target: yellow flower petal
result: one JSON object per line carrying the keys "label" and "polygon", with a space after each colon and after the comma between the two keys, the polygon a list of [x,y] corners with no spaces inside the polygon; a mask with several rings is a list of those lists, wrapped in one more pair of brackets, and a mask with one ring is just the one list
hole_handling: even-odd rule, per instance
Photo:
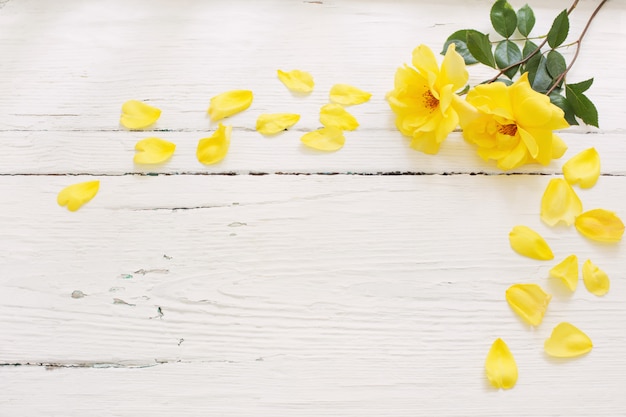
{"label": "yellow flower petal", "polygon": [[129,129],[143,129],[155,123],[161,115],[161,110],[136,100],[129,100],[122,105],[122,113],[120,119],[120,123],[125,127]]}
{"label": "yellow flower petal", "polygon": [[612,243],[620,241],[624,232],[625,227],[621,219],[613,212],[603,209],[594,209],[583,213],[576,218],[575,225],[578,231],[584,236],[593,240]]}
{"label": "yellow flower petal", "polygon": [[610,281],[607,274],[588,259],[583,265],[582,271],[583,279],[585,286],[589,292],[597,296],[603,296],[609,291],[610,285]]}
{"label": "yellow flower petal", "polygon": [[232,90],[217,95],[211,98],[208,113],[211,121],[218,121],[233,115],[249,108],[253,100],[253,93],[249,90]]}
{"label": "yellow flower petal", "polygon": [[67,206],[67,209],[71,211],[76,211],[83,205],[95,197],[99,189],[100,181],[90,181],[71,185],[66,187],[58,193],[57,201],[60,206]]}
{"label": "yellow flower petal", "polygon": [[573,157],[564,164],[562,168],[565,179],[571,184],[578,184],[582,188],[590,188],[596,183],[600,175],[600,158],[598,153],[595,148],[590,148],[583,151]]}
{"label": "yellow flower petal", "polygon": [[300,70],[295,70],[287,71],[277,70],[278,77],[281,82],[290,90],[294,92],[301,93],[309,93],[313,91],[314,85],[314,81],[312,76],[310,73]]}
{"label": "yellow flower petal", "polygon": [[488,353],[485,363],[486,374],[489,381],[494,388],[510,389],[514,387],[518,378],[518,369],[514,358],[505,342],[501,338],[497,338],[493,343]]}
{"label": "yellow flower petal", "polygon": [[537,284],[514,284],[506,290],[506,299],[512,309],[524,320],[531,325],[535,326],[539,325],[542,321],[552,296],[548,294]]}
{"label": "yellow flower petal", "polygon": [[544,350],[548,355],[561,358],[570,358],[579,356],[587,353],[592,350],[593,345],[591,339],[579,329],[567,322],[561,322],[553,330],[549,339],[545,339]]}
{"label": "yellow flower petal", "polygon": [[549,273],[552,277],[560,279],[571,291],[575,291],[577,287],[579,275],[578,260],[577,255],[570,255],[561,262],[552,268]]}
{"label": "yellow flower petal", "polygon": [[307,146],[316,150],[329,151],[335,151],[343,147],[345,143],[345,138],[342,131],[339,129],[331,127],[326,127],[307,133],[301,137],[301,141]]}
{"label": "yellow flower petal", "polygon": [[340,105],[331,103],[323,106],[320,111],[320,122],[326,127],[332,127],[344,130],[355,130],[359,125],[359,124],[355,117],[347,111]]}
{"label": "yellow flower petal", "polygon": [[332,102],[345,106],[362,104],[368,101],[371,97],[371,93],[366,92],[356,87],[346,84],[336,84],[331,88],[329,97]]}
{"label": "yellow flower petal", "polygon": [[158,164],[164,162],[170,158],[174,152],[176,147],[175,144],[156,137],[149,137],[151,138],[146,138],[137,142],[135,146],[136,153],[133,160],[137,164]]}
{"label": "yellow flower petal", "polygon": [[540,217],[548,225],[553,226],[560,222],[564,222],[568,226],[574,224],[576,217],[582,213],[582,203],[570,184],[565,180],[561,178],[556,178],[549,181],[541,201],[541,210]]}
{"label": "yellow flower petal", "polygon": [[273,114],[261,114],[257,119],[256,126],[256,130],[263,135],[272,135],[283,131],[291,127],[297,123],[300,118],[300,114],[282,113],[275,113]]}
{"label": "yellow flower petal", "polygon": [[200,139],[197,148],[197,157],[198,161],[204,164],[213,164],[222,160],[226,155],[229,149],[232,126],[225,126],[220,123],[217,129],[211,137]]}
{"label": "yellow flower petal", "polygon": [[516,252],[524,256],[539,260],[550,260],[554,258],[553,252],[552,251],[545,240],[536,232],[527,226],[518,225],[513,228],[509,234],[510,245]]}

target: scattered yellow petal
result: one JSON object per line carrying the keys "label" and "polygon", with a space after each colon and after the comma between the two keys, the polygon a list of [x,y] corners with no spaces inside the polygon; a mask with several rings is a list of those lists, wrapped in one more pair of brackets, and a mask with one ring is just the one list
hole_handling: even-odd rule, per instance
{"label": "scattered yellow petal", "polygon": [[512,309],[524,320],[531,325],[535,326],[539,325],[542,321],[552,296],[548,294],[537,284],[514,284],[506,290],[506,299]]}
{"label": "scattered yellow petal", "polygon": [[146,138],[137,142],[135,146],[136,153],[133,160],[137,164],[158,164],[166,161],[172,156],[175,150],[176,146],[175,144],[156,137],[149,137],[151,138]]}
{"label": "scattered yellow petal", "polygon": [[301,137],[301,141],[307,146],[316,150],[329,151],[335,151],[343,147],[345,140],[342,130],[331,127],[326,127],[305,134]]}
{"label": "scattered yellow petal", "polygon": [[232,126],[225,126],[220,123],[217,129],[211,137],[200,139],[198,143],[197,152],[197,157],[198,161],[204,164],[213,164],[222,160],[226,155],[229,149]]}
{"label": "scattered yellow petal", "polygon": [[129,129],[143,129],[155,123],[161,115],[161,110],[139,101],[135,100],[129,100],[122,105],[122,113],[120,119],[120,123],[125,127]]}
{"label": "scattered yellow petal", "polygon": [[588,259],[583,265],[582,269],[583,281],[588,291],[597,296],[603,296],[609,291],[610,285],[610,281],[607,274]]}
{"label": "scattered yellow petal", "polygon": [[590,148],[583,151],[573,157],[564,164],[562,168],[565,179],[571,184],[576,184],[578,183],[581,188],[591,188],[597,181],[600,174],[600,158],[598,153],[595,148]]}
{"label": "scattered yellow petal", "polygon": [[518,225],[513,228],[509,234],[510,245],[516,252],[524,256],[539,260],[550,260],[554,258],[553,252],[552,251],[545,240],[536,232],[527,226]]}
{"label": "scattered yellow petal", "polygon": [[603,242],[608,242],[612,243],[620,241],[624,232],[625,226],[621,219],[613,212],[603,209],[594,209],[583,213],[576,218],[575,225],[578,231],[584,236],[590,239]]}
{"label": "scattered yellow petal", "polygon": [[560,279],[571,291],[575,291],[577,287],[579,275],[578,260],[577,255],[570,255],[561,262],[552,268],[549,273],[552,277]]}
{"label": "scattered yellow petal", "polygon": [[544,350],[548,355],[561,358],[570,358],[579,356],[587,353],[592,350],[593,345],[591,339],[579,329],[571,324],[566,322],[561,322],[553,330],[550,337],[544,342]]}
{"label": "scattered yellow petal", "polygon": [[290,90],[294,92],[303,93],[311,93],[314,87],[314,82],[313,78],[311,74],[307,72],[299,70],[293,70],[286,72],[281,70],[277,70],[278,77],[281,82]]}
{"label": "scattered yellow petal", "polygon": [[574,224],[576,216],[582,213],[582,203],[570,184],[565,180],[561,178],[556,178],[549,181],[541,201],[541,212],[540,217],[548,225],[553,226],[560,222],[564,222],[568,226]]}
{"label": "scattered yellow petal", "polygon": [[58,193],[57,201],[60,206],[67,206],[67,209],[71,211],[76,211],[83,205],[91,200],[97,193],[99,189],[100,181],[96,180],[97,181],[90,181],[71,185],[66,187]]}
{"label": "scattered yellow petal", "polygon": [[352,105],[356,105],[364,103],[368,101],[371,97],[371,93],[366,92],[356,87],[346,84],[336,84],[331,88],[329,97],[332,102],[345,106]]}
{"label": "scattered yellow petal", "polygon": [[218,121],[233,115],[249,108],[253,100],[253,93],[249,90],[232,90],[217,95],[211,98],[208,113],[211,121]]}
{"label": "scattered yellow petal", "polygon": [[514,358],[505,342],[501,338],[497,338],[493,343],[488,353],[485,363],[486,374],[489,381],[495,388],[509,389],[513,388],[517,381],[518,377],[518,369]]}
{"label": "scattered yellow petal", "polygon": [[256,130],[263,135],[272,135],[283,131],[291,127],[297,123],[300,118],[300,114],[284,113],[275,113],[273,114],[261,114],[257,119],[256,126]]}
{"label": "scattered yellow petal", "polygon": [[355,117],[346,110],[340,105],[331,103],[323,106],[320,111],[320,122],[326,127],[334,127],[343,130],[355,130],[359,125]]}

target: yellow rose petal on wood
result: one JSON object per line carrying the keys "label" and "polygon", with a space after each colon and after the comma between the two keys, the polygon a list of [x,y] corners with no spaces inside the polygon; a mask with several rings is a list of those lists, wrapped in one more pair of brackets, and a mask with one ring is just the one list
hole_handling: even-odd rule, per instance
{"label": "yellow rose petal on wood", "polygon": [[623,222],[614,212],[603,209],[594,209],[583,213],[576,218],[575,223],[576,228],[583,236],[596,241],[612,243],[620,241],[623,235],[625,227]]}
{"label": "yellow rose petal on wood", "polygon": [[549,273],[552,277],[560,279],[568,288],[569,290],[574,291],[576,290],[578,283],[579,276],[578,259],[576,255],[570,255],[561,262],[552,268]]}
{"label": "yellow rose petal on wood", "polygon": [[574,224],[576,217],[582,213],[582,203],[570,184],[565,180],[561,178],[556,178],[549,181],[541,201],[541,210],[540,217],[548,225],[553,226],[560,222],[564,222],[568,226]]}
{"label": "yellow rose petal on wood", "polygon": [[277,70],[277,74],[280,81],[290,90],[294,92],[301,93],[309,93],[313,91],[314,85],[314,80],[311,74],[305,71],[299,70],[295,70],[287,71]]}
{"label": "yellow rose petal on wood", "polygon": [[301,137],[302,143],[308,147],[318,150],[325,151],[335,151],[343,147],[345,143],[345,138],[341,129],[326,127],[307,133]]}
{"label": "yellow rose petal on wood", "polygon": [[174,153],[176,146],[175,144],[156,137],[150,137],[138,141],[135,146],[136,153],[133,160],[137,164],[158,164],[167,161]]}
{"label": "yellow rose petal on wood", "polygon": [[603,296],[610,290],[610,281],[607,274],[588,259],[583,265],[582,269],[583,281],[588,291],[597,296]]}
{"label": "yellow rose petal on wood", "polygon": [[512,309],[525,321],[529,324],[535,326],[539,325],[542,321],[552,296],[548,294],[537,284],[514,284],[506,290],[506,299]]}
{"label": "yellow rose petal on wood", "polygon": [[590,148],[581,152],[573,157],[564,164],[562,168],[565,179],[571,184],[577,184],[582,188],[589,188],[595,185],[600,175],[601,166],[600,161],[600,157],[595,148]]}
{"label": "yellow rose petal on wood", "polygon": [[362,104],[368,101],[371,97],[371,93],[366,92],[356,87],[346,84],[334,84],[330,91],[329,98],[332,102],[345,106]]}
{"label": "yellow rose petal on wood", "polygon": [[196,153],[198,161],[207,165],[216,163],[222,160],[226,155],[229,149],[232,126],[225,126],[220,123],[217,129],[211,137],[205,138],[199,140]]}
{"label": "yellow rose petal on wood", "polygon": [[300,114],[284,113],[275,113],[273,114],[262,114],[257,118],[256,125],[256,130],[263,135],[272,135],[283,131],[293,126],[300,120]]}
{"label": "yellow rose petal on wood", "polygon": [[211,121],[218,121],[233,115],[249,108],[253,100],[253,93],[249,90],[232,90],[217,95],[211,98],[208,113]]}
{"label": "yellow rose petal on wood", "polygon": [[320,122],[326,127],[332,127],[344,130],[355,130],[359,125],[359,124],[355,117],[346,110],[341,105],[332,103],[323,106],[320,111]]}
{"label": "yellow rose petal on wood", "polygon": [[576,327],[571,324],[566,322],[561,322],[553,330],[550,337],[544,342],[544,350],[548,355],[561,358],[570,358],[580,356],[587,353],[592,350],[593,345],[591,340],[586,334]]}
{"label": "yellow rose petal on wood", "polygon": [[157,108],[136,100],[129,100],[122,105],[122,113],[120,119],[121,125],[129,129],[143,129],[155,123],[161,115],[161,110]]}
{"label": "yellow rose petal on wood", "polygon": [[80,207],[88,202],[95,197],[99,189],[100,181],[91,181],[74,184],[66,187],[58,193],[57,202],[60,206],[67,206],[67,209],[71,211],[77,211]]}
{"label": "yellow rose petal on wood", "polygon": [[550,260],[554,258],[553,253],[546,241],[536,232],[527,226],[518,225],[513,228],[509,234],[510,245],[516,252],[524,256],[539,260]]}
{"label": "yellow rose petal on wood", "polygon": [[493,343],[488,353],[485,363],[486,374],[488,379],[492,386],[499,389],[510,389],[514,387],[518,378],[518,369],[514,358],[505,342],[501,338],[497,338]]}

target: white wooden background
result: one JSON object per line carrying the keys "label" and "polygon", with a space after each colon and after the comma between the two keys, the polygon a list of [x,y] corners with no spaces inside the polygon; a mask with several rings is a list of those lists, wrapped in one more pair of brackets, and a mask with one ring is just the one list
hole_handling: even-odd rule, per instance
{"label": "white wooden background", "polygon": [[[626,138],[624,126],[626,2],[610,0],[591,27],[570,80],[596,79],[589,93],[599,109],[601,128],[575,127],[561,133],[570,147],[564,158],[547,167],[529,166],[506,176],[480,159],[455,131],[435,157],[416,153],[396,130],[384,94],[392,88],[394,73],[420,42],[438,51],[448,34],[462,28],[489,29],[490,0],[389,1],[361,0],[174,1],[158,0],[0,0],[0,416],[18,416],[608,416],[626,415],[626,261],[623,244],[609,246],[590,243],[571,228],[548,228],[539,219],[539,200],[548,181],[560,172],[562,162],[592,145],[601,153],[603,175],[594,189],[579,192],[586,209],[604,207],[626,218]],[[318,113],[334,83],[349,83],[374,93],[370,102],[350,108],[362,125],[348,134],[345,148],[331,155],[308,151],[299,142],[300,135],[319,126]],[[215,128],[205,115],[211,95],[240,87],[255,91],[252,108],[227,120],[233,127],[232,147],[224,162],[204,167],[194,158],[197,141]],[[608,296],[594,297],[581,285],[571,297],[546,277],[551,266],[572,252],[601,266],[613,280]],[[536,282],[555,295],[542,325],[533,329],[522,323],[507,306],[503,291],[515,282]],[[543,354],[543,342],[559,321],[571,321],[594,340],[593,352],[576,360],[556,361]],[[517,359],[520,375],[517,387],[507,392],[491,389],[484,375],[484,358],[496,337],[505,339]],[[542,263],[517,256],[508,246],[508,231],[518,223],[540,230],[554,249],[556,261]],[[132,165],[134,142],[152,134],[177,143],[174,159],[154,170]],[[151,132],[129,132],[118,126],[121,103],[129,99],[144,100],[164,110]],[[96,178],[101,180],[100,194],[75,214],[57,206],[56,195],[65,185]],[[303,118],[291,131],[269,139],[254,132],[254,122],[261,112],[299,112]],[[275,77],[277,68],[310,70],[317,82],[311,96],[293,97]],[[545,33],[553,17],[570,2],[528,0],[537,15],[537,33]],[[582,0],[571,18],[572,32],[579,33],[598,0]],[[470,67],[473,84],[491,72]]]}

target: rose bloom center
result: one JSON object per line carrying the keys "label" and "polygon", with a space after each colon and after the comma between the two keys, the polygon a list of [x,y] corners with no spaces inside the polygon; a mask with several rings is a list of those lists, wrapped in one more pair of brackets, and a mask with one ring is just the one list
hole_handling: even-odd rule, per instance
{"label": "rose bloom center", "polygon": [[498,132],[505,135],[511,136],[515,136],[517,132],[517,125],[515,124],[508,124],[504,125],[499,125],[498,128]]}
{"label": "rose bloom center", "polygon": [[433,96],[433,95],[430,90],[427,90],[427,91],[423,93],[424,105],[427,108],[431,111],[435,110],[439,105],[439,100]]}

